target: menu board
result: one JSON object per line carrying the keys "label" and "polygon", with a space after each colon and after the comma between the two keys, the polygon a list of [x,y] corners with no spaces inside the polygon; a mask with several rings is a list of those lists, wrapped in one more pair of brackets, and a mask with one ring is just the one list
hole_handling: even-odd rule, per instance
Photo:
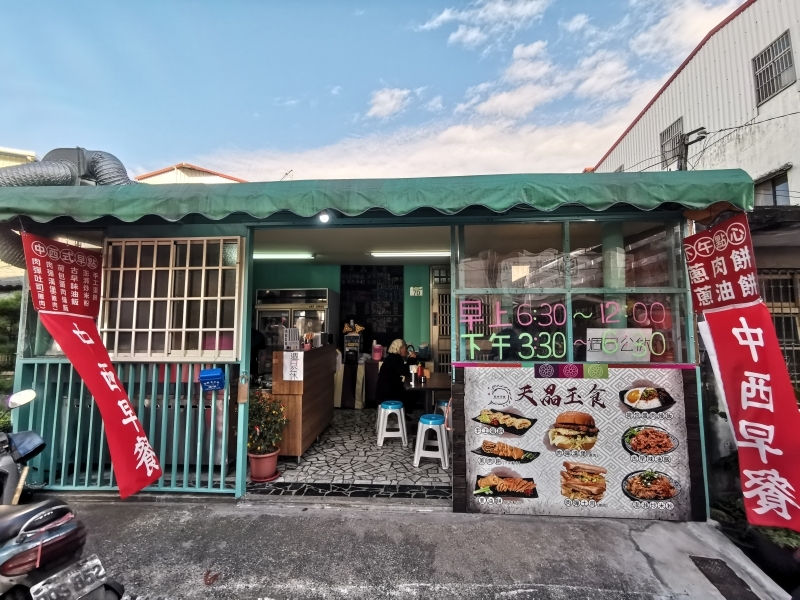
{"label": "menu board", "polygon": [[542,364],[529,368],[472,367],[465,369],[465,403],[468,503],[472,512],[682,520],[690,519],[690,478],[681,369],[616,367],[605,364]]}
{"label": "menu board", "polygon": [[372,340],[377,340],[380,345],[387,346],[395,339],[403,338],[403,301],[404,297],[403,276],[403,266],[361,266],[341,266],[340,306],[342,323],[346,323],[351,319],[366,328],[362,339],[371,344]]}

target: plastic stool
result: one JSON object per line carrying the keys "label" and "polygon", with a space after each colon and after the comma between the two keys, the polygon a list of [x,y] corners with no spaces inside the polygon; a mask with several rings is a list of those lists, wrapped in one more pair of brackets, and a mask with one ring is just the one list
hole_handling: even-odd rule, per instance
{"label": "plastic stool", "polygon": [[434,414],[435,414],[441,411],[441,414],[446,417],[447,417],[450,401],[441,399],[436,401],[435,405]]}
{"label": "plastic stool", "polygon": [[[421,457],[429,457],[439,459],[446,470],[449,466],[449,458],[447,434],[445,426],[445,417],[438,414],[420,416],[417,434],[417,439],[413,465],[418,468]],[[436,434],[436,442],[438,446],[435,451],[425,450],[426,445],[433,445],[433,440],[427,442],[428,433],[433,430]]]}
{"label": "plastic stool", "polygon": [[[381,403],[378,409],[377,438],[377,446],[382,447],[385,438],[401,438],[403,447],[407,447],[408,443],[406,431],[405,417],[403,403],[398,401],[391,400]],[[391,414],[396,415],[399,427],[399,431],[387,431],[388,419]]]}

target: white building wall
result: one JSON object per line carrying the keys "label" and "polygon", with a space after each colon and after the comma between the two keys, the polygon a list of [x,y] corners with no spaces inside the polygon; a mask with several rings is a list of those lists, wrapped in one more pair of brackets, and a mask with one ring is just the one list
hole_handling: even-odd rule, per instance
{"label": "white building wall", "polygon": [[35,153],[31,151],[8,149],[10,148],[0,148],[0,168],[4,167],[20,165],[36,161]]}
{"label": "white building wall", "polygon": [[[800,111],[800,84],[796,82],[760,106],[756,106],[752,59],[788,29],[790,33],[796,71],[800,77],[800,0],[758,0],[713,36],[698,52],[611,153],[598,165],[597,172],[611,172],[624,165],[624,171],[661,170],[660,133],[681,116],[685,133],[702,126],[711,132]],[[788,163],[796,165],[788,172],[790,190],[800,192],[800,114],[729,132],[711,134],[707,140],[689,147],[689,168],[704,169],[743,168],[755,179]],[[793,198],[793,203],[800,203],[800,198]]]}
{"label": "white building wall", "polygon": [[193,169],[183,167],[179,167],[164,173],[141,180],[140,183],[149,184],[173,184],[196,183],[208,184],[235,183],[233,180]]}

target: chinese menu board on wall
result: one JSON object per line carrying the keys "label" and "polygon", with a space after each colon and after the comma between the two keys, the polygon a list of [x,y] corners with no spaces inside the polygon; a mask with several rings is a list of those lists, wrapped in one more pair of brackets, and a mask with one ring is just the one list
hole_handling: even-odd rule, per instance
{"label": "chinese menu board on wall", "polygon": [[511,514],[561,515],[686,520],[690,515],[690,485],[682,375],[680,369],[658,368],[617,368],[603,364],[543,364],[528,368],[473,367],[465,369],[465,400],[468,500],[471,511]]}

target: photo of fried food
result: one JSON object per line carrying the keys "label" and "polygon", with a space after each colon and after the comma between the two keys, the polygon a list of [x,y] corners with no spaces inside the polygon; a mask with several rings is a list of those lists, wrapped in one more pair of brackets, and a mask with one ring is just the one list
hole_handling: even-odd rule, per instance
{"label": "photo of fried food", "polygon": [[483,409],[480,413],[478,420],[482,423],[488,424],[494,426],[504,426],[519,429],[528,429],[532,424],[531,420],[521,417],[516,417],[512,415],[488,409]]}
{"label": "photo of fried food", "polygon": [[512,445],[501,442],[495,442],[487,440],[484,440],[481,447],[484,452],[488,454],[492,454],[502,458],[510,458],[516,460],[521,460],[525,455],[525,451]]}
{"label": "photo of fried food", "polygon": [[478,479],[477,484],[479,489],[490,488],[499,493],[513,493],[531,495],[537,485],[533,481],[517,477],[500,477],[494,474],[492,474]]}

